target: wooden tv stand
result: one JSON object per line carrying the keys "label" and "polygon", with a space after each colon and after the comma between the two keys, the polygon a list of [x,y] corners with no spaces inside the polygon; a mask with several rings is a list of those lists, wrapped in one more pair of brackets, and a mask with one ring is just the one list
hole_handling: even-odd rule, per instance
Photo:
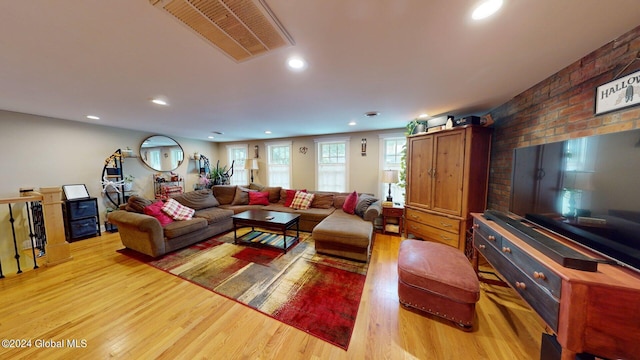
{"label": "wooden tv stand", "polygon": [[[474,229],[473,234],[474,246],[518,294],[536,311],[550,328],[556,333],[558,341],[562,347],[562,359],[575,359],[577,354],[584,353],[611,359],[640,359],[640,273],[615,265],[599,263],[596,272],[582,271],[563,267],[533,247],[493,221],[485,219],[482,214],[473,213]],[[603,260],[603,257],[550,232],[538,230],[548,236],[588,256]]]}

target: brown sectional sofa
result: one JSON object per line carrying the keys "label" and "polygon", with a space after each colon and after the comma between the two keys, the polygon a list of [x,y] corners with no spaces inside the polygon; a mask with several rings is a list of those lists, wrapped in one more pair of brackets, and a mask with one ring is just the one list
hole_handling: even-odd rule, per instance
{"label": "brown sectional sofa", "polygon": [[[349,193],[327,192],[311,192],[316,195],[310,208],[298,210],[285,206],[287,190],[279,187],[264,187],[254,184],[248,186],[216,185],[210,189],[193,191],[173,197],[181,204],[196,210],[194,216],[191,220],[171,222],[163,227],[157,219],[142,212],[142,208],[153,201],[132,197],[121,209],[108,214],[108,221],[117,226],[123,243],[126,247],[150,256],[156,257],[233,229],[233,225],[231,215],[251,209],[262,209],[272,211],[300,213],[300,230],[313,233],[317,251],[361,261],[368,261],[373,233],[373,224],[382,212],[380,200],[373,203],[363,201],[360,211],[362,216],[347,214],[341,209]],[[249,204],[248,191],[268,191],[269,205]]]}

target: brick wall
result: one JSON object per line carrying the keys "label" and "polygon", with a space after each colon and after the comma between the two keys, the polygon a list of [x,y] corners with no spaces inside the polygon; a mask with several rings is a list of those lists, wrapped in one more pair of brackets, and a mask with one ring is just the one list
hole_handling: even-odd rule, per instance
{"label": "brick wall", "polygon": [[594,116],[595,102],[595,91],[598,86],[636,71],[640,70],[640,60],[636,60],[621,75],[615,76],[636,57],[640,55],[640,25],[617,39],[605,45],[522,93],[490,112],[495,122],[495,129],[492,146],[489,186],[488,208],[503,211],[508,211],[511,186],[512,157],[514,148],[560,141],[568,139],[640,128],[640,105],[599,116]]}

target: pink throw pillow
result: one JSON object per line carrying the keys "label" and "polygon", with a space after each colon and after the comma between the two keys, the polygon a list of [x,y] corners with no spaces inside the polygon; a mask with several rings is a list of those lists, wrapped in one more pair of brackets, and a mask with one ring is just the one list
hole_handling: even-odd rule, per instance
{"label": "pink throw pillow", "polygon": [[356,191],[355,191],[350,194],[346,198],[342,208],[344,212],[351,214],[354,214],[358,199],[358,195]]}
{"label": "pink throw pillow", "polygon": [[267,191],[262,192],[256,191],[250,191],[252,192],[248,192],[249,196],[249,205],[269,205],[269,192]]}
{"label": "pink throw pillow", "polygon": [[143,208],[143,212],[148,215],[152,216],[158,220],[163,227],[169,223],[173,222],[173,219],[167,215],[161,210],[164,205],[163,201],[158,201],[154,203]]}

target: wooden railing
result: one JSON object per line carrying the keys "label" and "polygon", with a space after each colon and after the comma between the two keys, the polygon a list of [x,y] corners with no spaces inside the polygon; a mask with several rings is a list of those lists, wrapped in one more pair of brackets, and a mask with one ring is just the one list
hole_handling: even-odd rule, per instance
{"label": "wooden railing", "polygon": [[[37,259],[36,249],[46,253],[46,265],[53,265],[73,259],[71,258],[69,245],[65,237],[62,213],[61,188],[57,187],[46,187],[36,191],[25,193],[18,197],[4,198],[0,199],[0,203],[8,206],[14,253],[17,266],[17,274],[22,273],[20,258],[20,253],[16,231],[14,212],[15,205],[24,203],[26,212],[31,249],[34,265],[34,269],[38,268]],[[4,278],[1,259],[0,261],[0,278]],[[0,241],[5,241],[6,237],[1,237]]]}

